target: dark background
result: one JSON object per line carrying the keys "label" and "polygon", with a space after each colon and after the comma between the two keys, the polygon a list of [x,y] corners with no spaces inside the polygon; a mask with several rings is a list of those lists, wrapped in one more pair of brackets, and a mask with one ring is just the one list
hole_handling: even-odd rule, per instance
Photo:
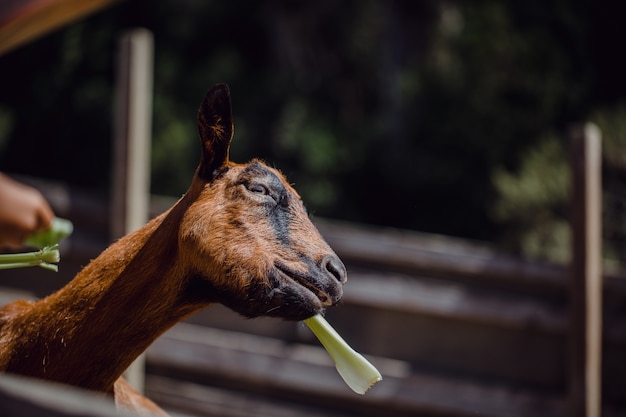
{"label": "dark background", "polygon": [[314,215],[485,240],[529,257],[565,260],[568,252],[567,207],[568,183],[566,133],[569,123],[592,120],[603,130],[605,145],[605,256],[621,262],[626,232],[622,186],[626,161],[626,62],[624,58],[622,26],[626,5],[614,1],[329,1],[160,1],[126,1],[0,57],[0,170],[49,178],[107,193],[111,176],[111,150],[115,56],[119,35],[127,29],[143,25],[155,33],[155,58],[152,192],[177,196],[185,191],[199,157],[195,118],[197,107],[206,90],[215,83],[228,82],[232,91],[236,132],[230,157],[239,163],[258,156],[281,169],[295,185]]}

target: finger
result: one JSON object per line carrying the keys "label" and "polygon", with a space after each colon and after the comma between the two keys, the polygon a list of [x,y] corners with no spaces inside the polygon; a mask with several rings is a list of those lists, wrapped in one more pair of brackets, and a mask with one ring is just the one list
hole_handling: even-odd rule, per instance
{"label": "finger", "polygon": [[50,227],[55,215],[53,211],[46,201],[43,202],[45,203],[41,205],[37,211],[37,223],[36,230],[44,230]]}
{"label": "finger", "polygon": [[16,228],[9,225],[0,225],[0,247],[12,249],[16,249],[21,247],[23,242],[26,237],[21,229]]}

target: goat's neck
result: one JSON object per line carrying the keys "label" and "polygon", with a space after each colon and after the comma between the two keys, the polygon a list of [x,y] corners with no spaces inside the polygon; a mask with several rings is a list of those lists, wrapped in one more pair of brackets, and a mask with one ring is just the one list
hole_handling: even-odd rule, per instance
{"label": "goat's neck", "polygon": [[180,320],[203,306],[184,303],[185,271],[178,266],[177,234],[185,203],[184,197],[174,208],[112,245],[88,265],[65,287],[48,297],[30,306],[13,320],[14,350],[21,353],[5,364],[6,370],[108,392],[115,381],[140,353],[163,332]]}

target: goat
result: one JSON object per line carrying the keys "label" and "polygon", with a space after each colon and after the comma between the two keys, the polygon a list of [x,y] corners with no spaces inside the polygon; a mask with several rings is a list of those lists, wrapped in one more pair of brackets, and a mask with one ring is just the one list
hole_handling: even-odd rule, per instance
{"label": "goat", "polygon": [[72,385],[113,395],[119,409],[166,414],[157,406],[134,391],[121,377],[126,368],[163,332],[186,317],[214,303],[220,303],[247,317],[272,316],[290,320],[305,319],[339,302],[347,275],[345,266],[324,240],[310,220],[300,197],[279,171],[256,159],[244,165],[229,161],[229,150],[234,131],[229,87],[220,83],[209,90],[200,105],[198,123],[202,149],[200,161],[188,190],[170,209],[114,243],[88,264],[62,289],[36,302],[17,301],[0,309],[0,370]]}

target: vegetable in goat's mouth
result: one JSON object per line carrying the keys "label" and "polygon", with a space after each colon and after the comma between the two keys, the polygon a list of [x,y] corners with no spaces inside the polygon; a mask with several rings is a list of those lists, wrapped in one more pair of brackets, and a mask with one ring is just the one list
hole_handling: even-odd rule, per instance
{"label": "vegetable in goat's mouth", "polygon": [[380,372],[368,361],[360,354],[352,349],[344,340],[320,314],[314,316],[304,320],[304,322],[311,330],[319,340],[334,362],[338,372],[349,387],[355,392],[362,395],[377,382],[383,379]]}

